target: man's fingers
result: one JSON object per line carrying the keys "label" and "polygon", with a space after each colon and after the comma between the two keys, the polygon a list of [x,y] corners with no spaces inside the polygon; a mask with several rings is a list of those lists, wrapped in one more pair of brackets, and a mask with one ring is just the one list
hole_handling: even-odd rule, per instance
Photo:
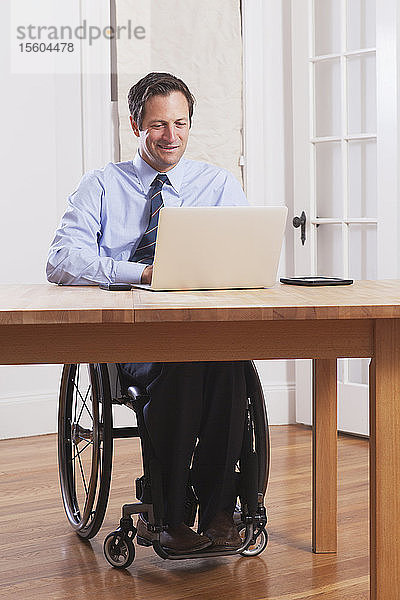
{"label": "man's fingers", "polygon": [[141,283],[149,284],[151,283],[153,267],[152,265],[148,265],[144,270],[141,277]]}

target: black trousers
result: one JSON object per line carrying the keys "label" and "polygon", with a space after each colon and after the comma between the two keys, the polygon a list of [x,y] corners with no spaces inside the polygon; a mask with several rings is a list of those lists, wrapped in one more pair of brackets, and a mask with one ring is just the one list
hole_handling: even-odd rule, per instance
{"label": "black trousers", "polygon": [[145,422],[156,456],[162,465],[166,508],[165,519],[167,524],[173,525],[183,521],[184,505],[189,474],[192,466],[191,480],[200,503],[199,518],[199,531],[203,531],[218,510],[233,511],[237,494],[236,486],[235,467],[241,453],[246,411],[246,382],[243,362],[189,362],[184,363],[122,363],[121,367],[127,382],[136,384],[147,389],[150,399],[144,409]]}

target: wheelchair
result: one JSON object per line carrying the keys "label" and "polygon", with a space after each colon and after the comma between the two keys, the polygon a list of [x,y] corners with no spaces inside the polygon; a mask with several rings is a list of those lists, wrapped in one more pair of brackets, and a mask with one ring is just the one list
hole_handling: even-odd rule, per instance
{"label": "wheelchair", "polygon": [[[119,527],[104,539],[104,553],[107,560],[114,568],[125,568],[131,565],[135,557],[134,539],[137,531],[131,516],[141,513],[146,516],[148,530],[154,533],[153,549],[163,559],[177,560],[227,555],[258,556],[268,544],[266,509],[264,503],[270,469],[270,447],[268,423],[262,387],[253,362],[246,362],[247,410],[241,457],[236,465],[238,497],[234,518],[243,544],[236,550],[206,549],[192,553],[182,554],[171,554],[159,543],[159,535],[163,528],[163,497],[161,468],[153,453],[144,422],[143,409],[149,398],[144,390],[136,386],[124,387],[118,364],[64,364],[60,387],[58,417],[58,458],[61,493],[66,516],[71,526],[81,538],[90,539],[97,534],[103,522],[107,506],[111,480],[113,439],[140,437],[144,474],[136,480],[136,502],[123,505]],[[113,405],[124,405],[136,415],[136,425],[129,427],[113,427]],[[197,499],[189,481],[185,503],[185,522],[190,528],[194,525],[198,507]]]}

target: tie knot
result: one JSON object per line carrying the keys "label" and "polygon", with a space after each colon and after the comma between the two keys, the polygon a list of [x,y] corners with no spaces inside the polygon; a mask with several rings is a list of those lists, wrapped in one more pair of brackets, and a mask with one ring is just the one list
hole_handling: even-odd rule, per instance
{"label": "tie knot", "polygon": [[155,178],[153,181],[152,185],[162,186],[164,184],[169,182],[168,176],[164,173],[159,173]]}

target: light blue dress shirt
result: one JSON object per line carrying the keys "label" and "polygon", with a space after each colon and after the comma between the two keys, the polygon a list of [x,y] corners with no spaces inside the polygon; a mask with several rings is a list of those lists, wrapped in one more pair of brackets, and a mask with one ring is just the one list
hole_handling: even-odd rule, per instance
{"label": "light blue dress shirt", "polygon": [[[133,161],[110,163],[103,169],[89,172],[83,177],[78,188],[68,199],[68,208],[63,217],[50,248],[46,271],[49,282],[70,285],[82,285],[119,282],[128,283],[139,283],[146,264],[128,261],[138,245],[149,223],[151,202],[149,190],[157,172],[137,154]],[[174,168],[167,172],[170,183],[163,186],[162,195],[165,206],[203,206],[246,205],[247,201],[239,183],[232,174],[225,170],[206,163],[182,158]]]}

